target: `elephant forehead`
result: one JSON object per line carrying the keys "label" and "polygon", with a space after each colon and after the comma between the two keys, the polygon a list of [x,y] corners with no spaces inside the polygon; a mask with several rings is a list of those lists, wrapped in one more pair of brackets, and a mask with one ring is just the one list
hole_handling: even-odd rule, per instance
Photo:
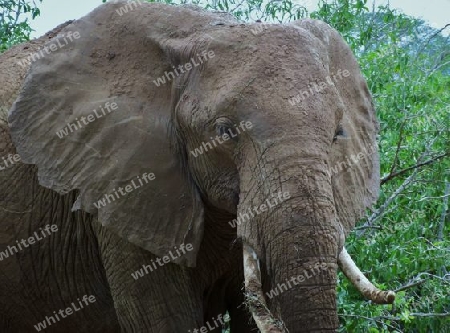
{"label": "elephant forehead", "polygon": [[257,68],[265,70],[267,66],[274,68],[287,68],[297,66],[301,63],[327,62],[328,58],[325,44],[306,29],[286,25],[276,24],[269,26],[263,35],[255,35],[252,31],[254,25],[226,26],[219,29],[215,28],[209,33],[201,33],[196,43],[207,44],[207,48],[214,51],[216,55],[211,63],[221,62],[224,68],[232,66],[241,69],[246,69],[253,70]]}
{"label": "elephant forehead", "polygon": [[[217,35],[213,34],[215,42],[209,43],[209,49],[215,51],[215,56],[206,63],[200,74],[200,79],[188,91],[190,95],[200,95],[197,110],[207,110],[208,112],[195,112],[197,119],[206,122],[214,116],[229,115],[235,121],[250,121],[254,125],[250,131],[254,138],[259,137],[263,140],[279,134],[279,129],[283,128],[287,135],[303,135],[306,141],[312,140],[319,135],[328,137],[334,133],[337,114],[342,113],[343,108],[338,93],[330,79],[329,58],[325,45],[305,30],[279,25],[275,25],[266,31],[267,37],[253,35],[249,26],[234,28],[237,33],[233,35],[225,33],[226,30],[217,31]],[[302,92],[306,91],[312,97],[292,106],[290,100]],[[320,93],[310,91],[314,84],[323,83]],[[318,126],[309,126],[314,123]]]}
{"label": "elephant forehead", "polygon": [[[330,74],[323,62],[317,61],[308,56],[295,54],[291,55],[284,55],[276,60],[267,59],[256,54],[247,57],[233,58],[237,60],[224,64],[219,58],[209,63],[197,84],[192,87],[191,94],[200,94],[200,102],[207,109],[211,109],[218,112],[239,113],[245,118],[253,110],[259,112],[271,112],[275,110],[282,110],[293,115],[312,113],[320,109],[322,113],[341,107],[337,101],[337,93],[330,78]],[[311,95],[309,99],[291,106],[290,100],[302,92]],[[335,103],[329,105],[330,97],[335,98]],[[316,84],[319,88],[320,94],[313,90]],[[227,60],[232,57],[225,57]]]}
{"label": "elephant forehead", "polygon": [[[214,101],[216,105],[221,103],[220,99],[232,97],[238,98],[242,91],[249,88],[267,95],[275,93],[283,98],[289,98],[293,91],[306,88],[311,81],[324,81],[328,75],[329,56],[325,44],[304,29],[280,25],[270,26],[263,36],[254,35],[251,31],[252,24],[239,27],[230,27],[216,30],[207,37],[212,41],[208,45],[208,50],[213,51],[215,56],[207,61],[204,66],[199,84],[203,84],[209,89],[202,89],[207,92],[211,90],[227,92],[213,96],[219,99]],[[229,105],[229,100],[224,102]]]}

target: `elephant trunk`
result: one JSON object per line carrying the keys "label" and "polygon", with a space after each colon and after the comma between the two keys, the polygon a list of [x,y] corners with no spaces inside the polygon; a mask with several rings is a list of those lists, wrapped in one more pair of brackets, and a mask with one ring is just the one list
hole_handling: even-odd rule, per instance
{"label": "elephant trunk", "polygon": [[[289,193],[288,198],[255,217],[252,221],[241,225],[238,231],[244,242],[244,259],[247,300],[261,332],[328,332],[336,330],[339,326],[336,303],[337,259],[343,244],[343,233],[336,216],[330,181],[323,169],[324,165],[314,167],[310,165],[294,174],[302,176],[291,176],[285,181],[272,186],[266,183],[264,187],[269,191],[261,191],[261,186],[256,186],[260,195],[258,201],[267,202],[267,197],[273,198],[274,188],[278,192]],[[238,215],[248,208],[248,204],[239,204]],[[245,198],[252,197],[249,190]]]}
{"label": "elephant trunk", "polygon": [[267,259],[269,264],[266,270],[271,271],[270,288],[265,294],[270,307],[283,321],[289,332],[318,332],[334,330],[338,328],[336,297],[337,266],[338,231],[331,228],[310,226],[287,232],[275,238],[270,245],[271,249]]}

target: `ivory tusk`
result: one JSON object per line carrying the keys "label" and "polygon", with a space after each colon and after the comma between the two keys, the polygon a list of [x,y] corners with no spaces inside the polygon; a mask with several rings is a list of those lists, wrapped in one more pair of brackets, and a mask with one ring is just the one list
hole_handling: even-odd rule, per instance
{"label": "ivory tusk", "polygon": [[256,253],[249,245],[245,244],[243,246],[243,254],[244,272],[246,296],[246,302],[261,333],[286,333],[288,332],[280,320],[274,317],[267,306],[262,290],[261,275],[258,258]]}
{"label": "ivory tusk", "polygon": [[363,296],[375,303],[380,304],[390,304],[394,302],[396,296],[395,292],[389,290],[387,291],[383,291],[374,286],[364,275],[357,266],[345,248],[344,246],[338,258],[338,262],[339,266],[345,275],[352,283],[358,290]]}

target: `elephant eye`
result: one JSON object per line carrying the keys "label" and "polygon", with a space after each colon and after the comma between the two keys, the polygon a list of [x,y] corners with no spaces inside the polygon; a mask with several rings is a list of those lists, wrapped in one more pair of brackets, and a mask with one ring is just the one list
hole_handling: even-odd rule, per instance
{"label": "elephant eye", "polygon": [[333,138],[333,143],[334,143],[340,138],[345,138],[346,136],[346,134],[341,124],[339,124],[336,130],[335,134]]}
{"label": "elephant eye", "polygon": [[228,140],[230,139],[234,141],[237,141],[237,131],[230,126],[222,123],[223,124],[217,124],[216,127],[216,132],[218,136],[222,137],[225,135],[227,135],[228,136],[226,140]]}
{"label": "elephant eye", "polygon": [[230,135],[231,129],[230,127],[222,125],[218,125],[217,128],[217,134],[220,136],[224,136],[222,135],[226,134]]}

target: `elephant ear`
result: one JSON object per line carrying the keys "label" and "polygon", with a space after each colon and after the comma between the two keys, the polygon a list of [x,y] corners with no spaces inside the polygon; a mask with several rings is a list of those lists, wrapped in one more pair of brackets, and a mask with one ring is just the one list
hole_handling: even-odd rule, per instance
{"label": "elephant ear", "polygon": [[[342,118],[336,129],[336,139],[332,146],[329,161],[329,173],[333,187],[335,203],[338,217],[347,236],[357,221],[365,215],[365,211],[378,199],[380,183],[380,166],[376,138],[379,128],[370,93],[359,66],[351,50],[337,31],[324,22],[309,19],[294,22],[294,24],[308,30],[320,40],[328,51],[327,54],[321,55],[323,64],[327,69],[332,80],[338,97],[335,102],[337,110],[342,111]],[[338,72],[342,73],[346,71],[341,77],[337,76]],[[336,94],[332,94],[335,99]]]}
{"label": "elephant ear", "polygon": [[166,72],[173,72],[173,66],[187,63],[191,36],[218,18],[194,9],[156,4],[141,4],[136,9],[127,2],[106,3],[64,29],[58,38],[50,42],[33,63],[20,95],[10,111],[9,120],[13,139],[23,162],[38,165],[39,183],[62,194],[75,190],[79,191],[79,196],[73,208],[98,214],[98,221],[127,240],[159,256],[165,256],[181,244],[192,244],[193,249],[173,262],[194,267],[203,233],[203,203],[186,167],[184,150],[172,121],[172,111],[177,103],[173,87],[175,80],[170,81]]}

